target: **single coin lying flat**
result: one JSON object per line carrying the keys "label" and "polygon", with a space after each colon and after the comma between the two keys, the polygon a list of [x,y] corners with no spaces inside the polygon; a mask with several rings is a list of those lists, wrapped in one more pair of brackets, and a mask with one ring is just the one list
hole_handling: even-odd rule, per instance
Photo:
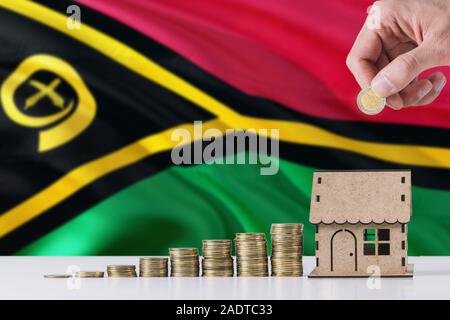
{"label": "single coin lying flat", "polygon": [[374,91],[369,87],[362,90],[359,94],[357,98],[357,103],[360,111],[368,115],[375,115],[380,113],[384,108],[386,104],[386,98],[376,95]]}

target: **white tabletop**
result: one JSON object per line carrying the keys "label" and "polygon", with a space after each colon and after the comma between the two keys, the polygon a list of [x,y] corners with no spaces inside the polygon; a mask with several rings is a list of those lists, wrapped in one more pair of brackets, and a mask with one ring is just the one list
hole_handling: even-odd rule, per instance
{"label": "white tabletop", "polygon": [[[413,279],[403,279],[383,278],[374,280],[361,278],[341,279],[278,278],[273,277],[261,278],[117,278],[91,279],[45,279],[43,274],[59,274],[78,270],[105,270],[108,264],[138,264],[139,257],[111,257],[0,257],[0,299],[177,299],[181,300],[212,299],[409,299],[450,299],[450,257],[411,257],[408,262],[414,264],[415,273]],[[304,270],[306,275],[314,268],[314,257],[304,257]]]}

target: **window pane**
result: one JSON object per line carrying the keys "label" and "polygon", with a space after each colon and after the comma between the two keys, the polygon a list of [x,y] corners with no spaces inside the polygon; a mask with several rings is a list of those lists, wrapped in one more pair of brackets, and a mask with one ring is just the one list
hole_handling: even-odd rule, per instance
{"label": "window pane", "polygon": [[390,229],[379,229],[378,232],[378,240],[381,241],[389,241],[390,239]]}
{"label": "window pane", "polygon": [[375,229],[365,229],[364,232],[364,241],[375,241]]}
{"label": "window pane", "polygon": [[390,244],[388,243],[382,243],[378,244],[378,255],[390,255]]}
{"label": "window pane", "polygon": [[364,255],[375,255],[375,244],[373,243],[364,243]]}

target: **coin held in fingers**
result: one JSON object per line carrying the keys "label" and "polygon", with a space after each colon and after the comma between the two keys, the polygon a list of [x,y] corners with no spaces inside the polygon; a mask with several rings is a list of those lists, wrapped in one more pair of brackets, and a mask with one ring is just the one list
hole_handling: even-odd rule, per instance
{"label": "coin held in fingers", "polygon": [[376,95],[374,91],[369,87],[362,90],[359,94],[357,98],[357,103],[360,110],[364,113],[368,115],[375,115],[380,113],[384,108],[386,104],[386,98]]}

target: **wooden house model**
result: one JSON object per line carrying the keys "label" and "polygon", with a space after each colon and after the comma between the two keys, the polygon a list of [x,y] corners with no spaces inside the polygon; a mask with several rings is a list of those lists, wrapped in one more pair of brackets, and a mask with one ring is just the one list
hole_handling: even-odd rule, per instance
{"label": "wooden house model", "polygon": [[411,277],[413,273],[413,266],[407,263],[407,227],[412,213],[411,196],[411,172],[407,170],[393,170],[391,171],[320,171],[314,172],[310,212],[310,222],[316,226],[315,238],[316,242],[316,267],[308,277],[361,277],[370,276],[377,272],[381,276],[390,277]]}

